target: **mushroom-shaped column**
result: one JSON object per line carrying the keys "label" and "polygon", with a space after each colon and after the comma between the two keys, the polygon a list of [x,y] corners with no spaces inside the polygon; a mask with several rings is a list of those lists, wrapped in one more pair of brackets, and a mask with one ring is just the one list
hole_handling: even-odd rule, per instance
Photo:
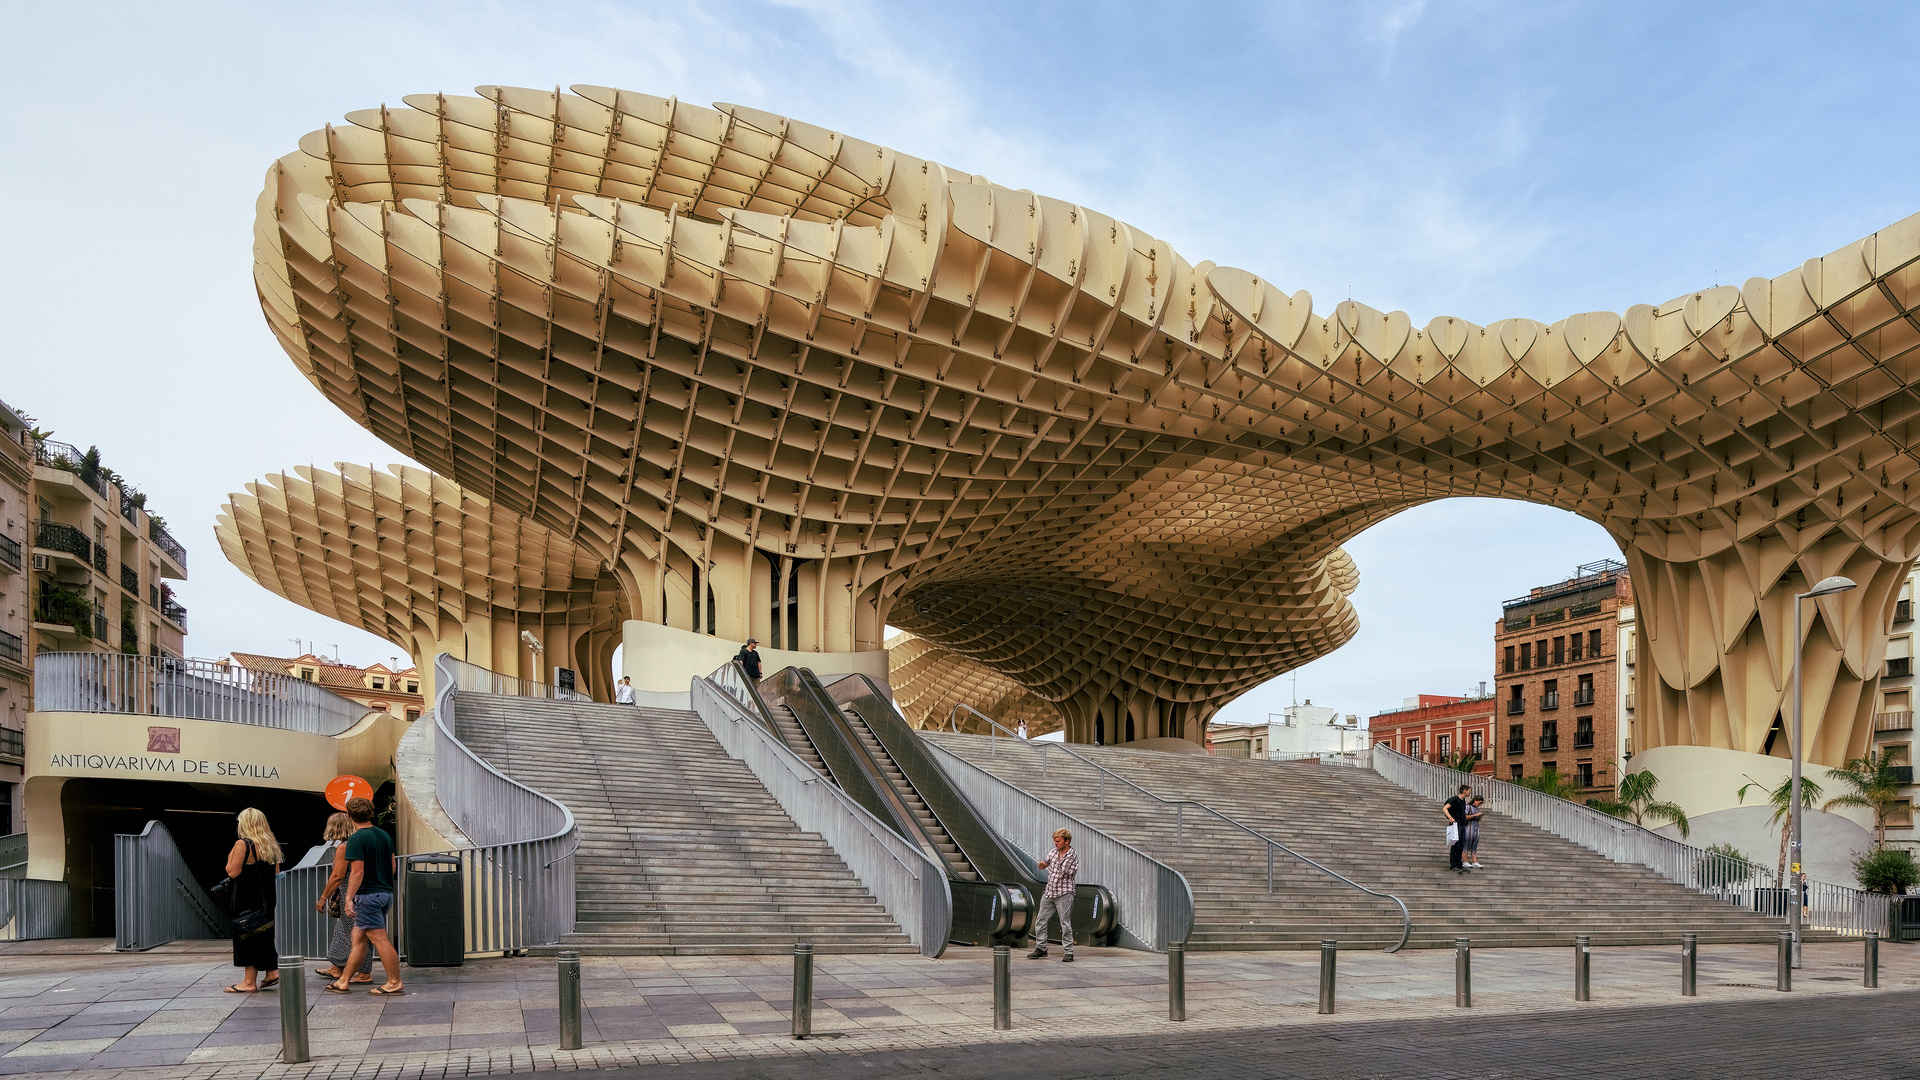
{"label": "mushroom-shaped column", "polygon": [[[301,606],[389,639],[412,656],[430,683],[433,657],[443,651],[509,676],[548,680],[556,667],[574,669],[585,682],[578,688],[599,700],[611,700],[611,655],[625,611],[616,581],[573,543],[417,467],[393,466],[385,472],[343,463],[338,473],[301,467],[293,475],[275,474],[230,497],[215,527],[224,555],[257,583]],[[522,642],[523,631],[543,645],[539,656]]]}

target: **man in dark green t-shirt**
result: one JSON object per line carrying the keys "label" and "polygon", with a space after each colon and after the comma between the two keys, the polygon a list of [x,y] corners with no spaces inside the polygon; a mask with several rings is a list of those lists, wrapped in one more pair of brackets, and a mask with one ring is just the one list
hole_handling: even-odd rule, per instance
{"label": "man in dark green t-shirt", "polygon": [[341,976],[326,987],[329,992],[350,994],[346,974],[358,970],[370,946],[377,952],[386,975],[385,983],[368,991],[376,997],[404,993],[397,952],[387,930],[387,915],[392,903],[394,887],[394,844],[388,833],[372,824],[373,808],[371,801],[357,797],[348,801],[345,809],[355,828],[346,841],[345,853],[350,869],[344,893],[344,914],[354,921],[351,951],[346,965],[339,968]]}

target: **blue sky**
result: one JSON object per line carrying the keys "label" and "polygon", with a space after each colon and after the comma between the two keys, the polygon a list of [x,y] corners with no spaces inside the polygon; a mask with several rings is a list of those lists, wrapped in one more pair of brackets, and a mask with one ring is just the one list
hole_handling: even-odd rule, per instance
{"label": "blue sky", "polygon": [[[265,167],[306,133],[352,109],[491,82],[545,87],[588,82],[769,109],[1115,214],[1183,251],[1312,292],[1322,311],[1350,295],[1376,308],[1487,321],[1654,304],[1702,286],[1779,273],[1919,210],[1918,4],[1650,3],[879,4],[789,3],[15,4],[0,51],[0,204],[0,397],[104,458],[147,490],[190,549],[191,652],[276,651],[297,635],[367,663],[394,649],[265,594],[223,563],[210,529],[219,504],[248,480],[301,463],[399,461],[307,387],[267,333],[249,282],[252,208]],[[1363,628],[1353,645],[1296,673],[1299,697],[1363,714],[1418,692],[1454,692],[1491,674],[1490,627],[1500,601],[1617,552],[1599,528],[1545,508],[1463,499],[1412,510],[1354,540]],[[1230,706],[1227,716],[1254,718],[1291,699],[1289,677]]]}

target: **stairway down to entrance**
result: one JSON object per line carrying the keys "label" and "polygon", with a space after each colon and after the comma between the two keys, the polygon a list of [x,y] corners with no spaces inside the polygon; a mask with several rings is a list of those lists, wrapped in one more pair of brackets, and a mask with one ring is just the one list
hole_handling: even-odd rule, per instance
{"label": "stairway down to entrance", "polygon": [[459,738],[496,768],[568,806],[578,823],[582,840],[576,858],[577,928],[560,945],[590,954],[708,955],[786,953],[798,942],[810,942],[818,953],[918,951],[818,834],[800,831],[746,767],[728,756],[694,712],[462,693],[456,711]]}
{"label": "stairway down to entrance", "polygon": [[[1490,812],[1482,829],[1481,856],[1487,868],[1461,875],[1448,870],[1442,810],[1369,770],[1075,745],[1075,750],[1165,799],[1197,799],[1372,889],[1400,896],[1413,916],[1409,947],[1450,947],[1462,935],[1481,947],[1565,945],[1584,933],[1597,945],[1678,943],[1681,933],[1698,933],[1702,943],[1771,942],[1787,922],[1723,903],[1670,882],[1643,866],[1622,864],[1512,818]],[[1102,810],[1098,772],[1053,749],[1043,775],[1040,746],[984,736],[926,732],[941,746],[1182,871],[1195,895],[1195,923],[1189,950],[1313,949],[1326,937],[1352,947],[1383,947],[1398,939],[1401,919],[1392,904],[1358,892],[1280,852],[1273,858],[1274,892],[1268,895],[1265,844],[1190,807],[1181,825],[1174,811],[1109,778]]]}

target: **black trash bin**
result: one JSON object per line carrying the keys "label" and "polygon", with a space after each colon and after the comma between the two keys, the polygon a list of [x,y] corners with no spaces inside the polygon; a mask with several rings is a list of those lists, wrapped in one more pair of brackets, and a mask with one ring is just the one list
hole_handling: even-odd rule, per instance
{"label": "black trash bin", "polygon": [[1920,940],[1920,896],[1900,896],[1891,898],[1888,938],[1895,941],[1911,941]]}
{"label": "black trash bin", "polygon": [[437,966],[458,966],[463,964],[465,941],[463,871],[458,857],[443,854],[409,855],[405,860],[402,902],[402,926],[407,965],[414,967]]}

